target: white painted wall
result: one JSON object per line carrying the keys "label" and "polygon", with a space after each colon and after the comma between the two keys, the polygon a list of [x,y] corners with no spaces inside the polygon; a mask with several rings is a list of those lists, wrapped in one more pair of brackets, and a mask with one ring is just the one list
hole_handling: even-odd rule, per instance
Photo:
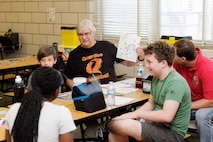
{"label": "white painted wall", "polygon": [[213,50],[209,49],[202,49],[202,51],[203,55],[204,55],[212,59],[213,59]]}

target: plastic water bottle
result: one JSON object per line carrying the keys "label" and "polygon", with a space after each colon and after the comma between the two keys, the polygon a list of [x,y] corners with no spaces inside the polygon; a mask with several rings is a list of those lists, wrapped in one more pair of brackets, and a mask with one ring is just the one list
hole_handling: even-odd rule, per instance
{"label": "plastic water bottle", "polygon": [[24,82],[21,77],[20,75],[17,75],[15,79],[15,83],[13,88],[14,94],[14,102],[21,102],[22,99],[24,94],[25,87]]}
{"label": "plastic water bottle", "polygon": [[115,105],[115,87],[113,81],[110,81],[107,87],[107,102],[108,106],[112,106]]}
{"label": "plastic water bottle", "polygon": [[140,62],[139,67],[137,70],[137,77],[141,77],[142,78],[144,71],[143,66]]}
{"label": "plastic water bottle", "polygon": [[144,71],[143,66],[140,62],[138,69],[137,68],[137,73],[136,78],[135,87],[141,89],[142,87],[142,83]]}

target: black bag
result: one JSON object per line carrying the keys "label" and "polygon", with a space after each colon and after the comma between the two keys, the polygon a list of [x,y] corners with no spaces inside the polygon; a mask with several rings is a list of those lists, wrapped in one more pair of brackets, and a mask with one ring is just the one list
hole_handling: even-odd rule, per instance
{"label": "black bag", "polygon": [[76,110],[87,112],[91,113],[92,112],[106,108],[106,105],[102,90],[98,82],[96,81],[95,81],[88,83],[89,84],[84,83],[80,85],[74,86],[72,90],[72,96]]}
{"label": "black bag", "polygon": [[5,50],[14,50],[12,49],[18,50],[19,48],[19,34],[17,33],[12,32],[12,30],[10,29],[3,35],[5,36],[0,36],[0,43],[3,45],[1,46],[8,47],[3,49]]}

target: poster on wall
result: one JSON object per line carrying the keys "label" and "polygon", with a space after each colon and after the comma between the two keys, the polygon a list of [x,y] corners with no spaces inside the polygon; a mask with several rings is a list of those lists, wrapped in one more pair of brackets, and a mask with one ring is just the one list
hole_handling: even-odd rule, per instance
{"label": "poster on wall", "polygon": [[55,22],[55,8],[48,8],[48,22],[53,23]]}

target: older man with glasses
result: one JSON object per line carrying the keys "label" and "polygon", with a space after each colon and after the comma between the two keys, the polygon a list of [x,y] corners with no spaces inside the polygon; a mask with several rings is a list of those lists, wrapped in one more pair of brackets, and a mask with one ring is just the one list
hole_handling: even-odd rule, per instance
{"label": "older man with glasses", "polygon": [[[127,66],[132,66],[137,65],[138,62],[143,55],[143,49],[141,48],[137,48],[136,51],[138,55],[138,61],[134,62],[126,61],[122,59],[116,58],[117,49],[115,45],[107,41],[99,41],[95,40],[95,37],[96,29],[91,21],[87,19],[81,21],[77,27],[77,32],[80,43],[80,45],[72,51],[70,52],[68,60],[64,71],[67,76],[67,78],[66,82],[68,87],[72,88],[73,84],[73,78],[76,77],[86,77],[88,81],[92,81],[92,76],[96,76],[94,78],[99,80],[101,84],[106,84],[110,82],[108,81],[117,81],[114,65],[115,62],[120,63]],[[95,125],[96,127],[98,122],[94,121],[92,122],[86,124],[86,125],[91,127],[86,130],[89,130],[84,133],[88,136],[87,132],[94,133],[89,136],[94,135],[95,135]],[[93,128],[92,125],[94,126]]]}
{"label": "older man with glasses", "polygon": [[[132,66],[137,65],[138,61],[136,62],[124,61],[126,60],[116,58],[117,49],[114,44],[111,43],[107,41],[99,41],[95,40],[95,35],[96,29],[91,21],[87,19],[86,19],[82,21],[81,21],[77,27],[77,33],[81,44],[75,49],[71,51],[65,69],[65,73],[68,77],[66,82],[69,87],[72,88],[73,84],[73,78],[76,77],[83,77],[90,78],[90,77],[95,75],[100,81],[100,83],[105,84],[110,82],[108,81],[117,81],[116,78],[116,74],[114,68],[114,62],[120,63],[127,66]],[[139,61],[142,56],[143,58],[143,53],[142,48],[137,48],[136,51],[138,55],[138,56]]]}

